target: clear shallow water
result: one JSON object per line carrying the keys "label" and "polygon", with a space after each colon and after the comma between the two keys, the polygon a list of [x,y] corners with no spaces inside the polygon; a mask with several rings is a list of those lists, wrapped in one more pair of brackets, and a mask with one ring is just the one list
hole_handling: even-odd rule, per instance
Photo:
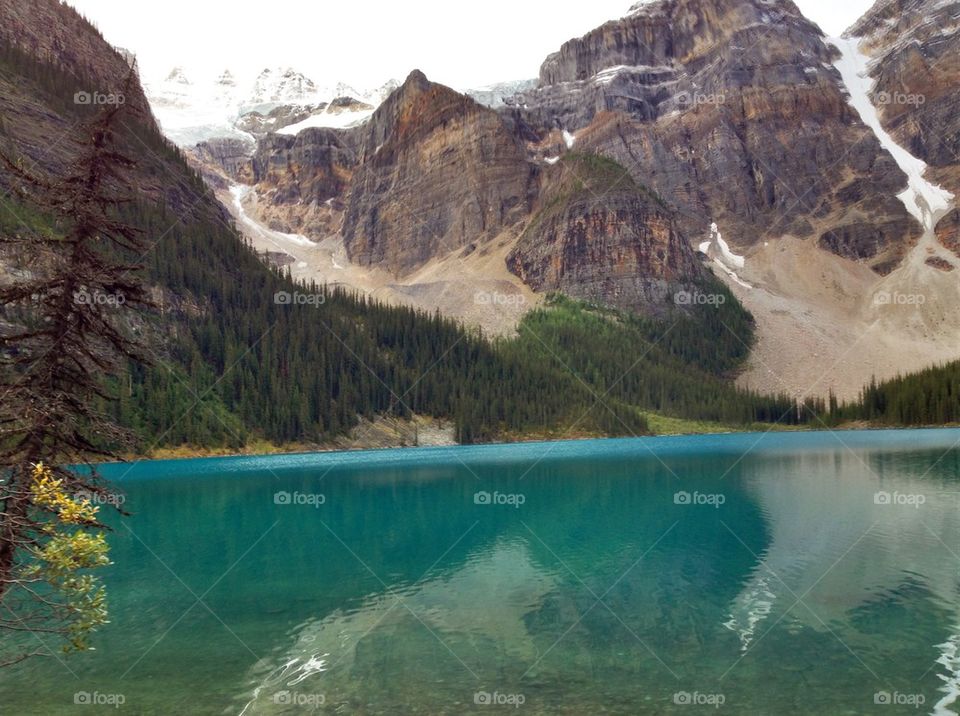
{"label": "clear shallow water", "polygon": [[[96,654],[33,662],[0,672],[0,712],[15,714],[272,714],[291,713],[384,714],[649,714],[715,712],[746,714],[842,714],[955,713],[952,695],[960,668],[960,430],[714,436],[143,463],[109,468],[134,515],[112,535],[113,566],[106,575],[113,623],[98,636]],[[122,706],[73,704],[87,693],[92,701],[122,697]]]}

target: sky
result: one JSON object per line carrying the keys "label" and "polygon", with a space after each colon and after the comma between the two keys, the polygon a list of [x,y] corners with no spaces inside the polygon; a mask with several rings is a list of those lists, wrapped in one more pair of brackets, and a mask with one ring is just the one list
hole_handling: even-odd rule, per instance
{"label": "sky", "polygon": [[[143,78],[148,81],[164,76],[175,66],[183,66],[192,80],[210,79],[228,67],[239,77],[250,76],[267,67],[294,67],[321,85],[343,81],[360,88],[375,88],[390,78],[403,79],[414,67],[422,70],[429,78],[462,90],[501,81],[536,77],[542,60],[567,40],[626,13],[632,0],[590,0],[586,2],[547,0],[485,0],[462,3],[445,0],[404,0],[391,2],[364,0],[315,1],[279,0],[257,4],[231,0],[67,0],[98,27],[109,42],[137,53]],[[829,35],[841,34],[872,4],[872,0],[795,0],[803,12]]]}

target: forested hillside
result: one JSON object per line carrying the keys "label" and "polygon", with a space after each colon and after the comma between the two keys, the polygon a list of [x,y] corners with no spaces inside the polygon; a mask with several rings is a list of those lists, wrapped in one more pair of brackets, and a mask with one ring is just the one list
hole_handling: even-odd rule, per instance
{"label": "forested hillside", "polygon": [[[161,445],[240,446],[255,437],[276,442],[320,442],[349,430],[362,418],[413,413],[453,419],[461,443],[577,426],[581,434],[638,434],[647,430],[641,407],[683,416],[739,422],[796,419],[780,398],[768,399],[734,390],[726,379],[735,371],[751,340],[751,321],[732,299],[722,314],[708,306],[676,327],[613,313],[602,315],[565,301],[530,316],[517,340],[493,343],[443,317],[382,305],[331,287],[298,285],[265,265],[241,240],[201,180],[148,119],[131,115],[124,123],[124,150],[138,161],[129,183],[139,191],[120,218],[143,230],[149,250],[142,258],[145,278],[158,306],[129,330],[141,333],[149,343],[154,363],[111,378],[117,399],[102,406],[122,424],[136,431],[139,451]],[[96,109],[71,102],[75,92],[95,82],[73,68],[52,65],[8,44],[0,53],[0,76],[8,108],[19,100],[46,109],[64,124],[77,125]],[[3,234],[57,233],[57,225],[9,195],[0,216]],[[2,150],[16,160],[31,143],[26,129],[9,114],[0,125]],[[3,259],[10,270],[31,270],[19,255],[7,252]],[[57,170],[56,151],[37,163],[54,174]],[[307,303],[283,302],[280,294],[307,296]],[[647,343],[660,338],[656,347],[645,354]],[[723,316],[733,332],[717,322]]]}
{"label": "forested hillside", "polygon": [[759,422],[804,423],[825,411],[824,401],[812,400],[801,411],[789,395],[767,396],[736,388],[731,380],[747,355],[752,320],[724,287],[716,287],[728,300],[717,305],[696,306],[691,316],[681,315],[668,321],[650,319],[624,312],[575,301],[558,294],[551,297],[546,308],[528,314],[521,325],[519,339],[502,345],[502,350],[520,355],[538,355],[566,366],[601,395],[611,395],[631,405],[670,416],[737,425]]}
{"label": "forested hillside", "polygon": [[935,366],[919,372],[879,382],[873,381],[865,387],[859,400],[836,408],[831,414],[834,423],[854,420],[865,421],[884,426],[909,426],[940,425],[960,423],[960,360],[940,366]]}

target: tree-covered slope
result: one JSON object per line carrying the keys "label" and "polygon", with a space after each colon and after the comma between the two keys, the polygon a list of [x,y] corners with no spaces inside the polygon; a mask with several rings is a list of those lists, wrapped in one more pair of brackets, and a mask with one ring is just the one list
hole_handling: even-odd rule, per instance
{"label": "tree-covered slope", "polygon": [[831,415],[833,422],[864,421],[883,426],[928,426],[960,423],[960,360],[937,366],[914,373],[879,382],[873,381],[863,389],[860,399],[835,409]]}
{"label": "tree-covered slope", "polygon": [[724,289],[719,289],[728,300],[719,304],[694,306],[691,314],[679,314],[670,320],[657,320],[572,300],[560,295],[552,296],[546,307],[528,314],[521,325],[519,338],[502,346],[504,352],[537,357],[565,367],[591,388],[596,396],[611,397],[633,406],[671,416],[740,425],[762,422],[793,424],[810,420],[813,411],[822,413],[823,405],[813,400],[805,411],[798,411],[794,400],[789,395],[765,396],[734,387],[731,380],[748,354],[752,325],[750,317]]}

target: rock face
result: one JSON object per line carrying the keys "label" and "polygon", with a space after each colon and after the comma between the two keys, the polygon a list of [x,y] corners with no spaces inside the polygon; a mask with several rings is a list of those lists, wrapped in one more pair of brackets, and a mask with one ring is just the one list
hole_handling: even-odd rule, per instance
{"label": "rock face", "polygon": [[273,202],[283,204],[323,202],[341,195],[349,183],[356,160],[356,155],[339,132],[329,129],[314,128],[305,130],[294,136],[278,134],[270,134],[259,143],[252,160],[253,180],[263,190],[272,192]]}
{"label": "rock face", "polygon": [[535,189],[535,170],[527,160],[525,150],[497,113],[446,87],[429,82],[423,74],[415,70],[358,131],[360,140],[359,165],[351,181],[342,234],[351,260],[362,265],[379,265],[399,276],[410,272],[434,258],[497,233],[527,216]]}
{"label": "rock face", "polygon": [[887,130],[913,154],[924,160],[931,167],[928,177],[960,196],[960,94],[956,91],[960,81],[960,0],[880,0],[847,32],[850,36],[863,38],[863,48],[874,60],[870,73],[876,81],[873,91],[874,102],[881,108],[881,118]]}
{"label": "rock face", "polygon": [[[105,50],[106,44],[101,35],[69,7],[49,0],[38,0],[34,2],[19,2],[15,0],[0,0],[0,43],[19,47],[33,56],[54,64],[83,69],[83,76],[76,89],[79,93],[124,94],[124,102],[134,110],[139,121],[156,126],[138,77],[124,93],[123,86],[131,67],[129,52],[116,48]],[[80,86],[89,83],[95,86]]]}
{"label": "rock face", "polygon": [[942,218],[936,228],[936,235],[940,243],[959,257],[960,257],[960,209],[954,209],[948,214]]}
{"label": "rock face", "polygon": [[[137,75],[130,77],[129,54],[107,44],[99,33],[70,6],[57,0],[0,0],[0,48],[15,48],[35,60],[67,67],[77,82],[59,88],[53,93],[42,84],[25,81],[17,71],[0,73],[0,115],[6,152],[21,156],[26,166],[32,166],[37,172],[60,175],[81,150],[77,140],[82,128],[77,119],[92,116],[101,102],[114,101],[122,94],[124,110],[122,124],[132,132],[120,132],[120,149],[128,156],[136,158],[136,165],[123,173],[124,190],[135,190],[145,199],[159,203],[186,218],[196,216],[226,218],[226,211],[215,201],[207,199],[205,189],[187,177],[175,182],[169,180],[170,173],[180,171],[178,162],[172,162],[165,143],[158,136],[157,125]],[[142,134],[133,139],[132,129],[140,125],[155,137],[148,148]],[[0,195],[4,195],[8,177],[0,171]]]}
{"label": "rock face", "polygon": [[507,260],[509,269],[537,291],[558,290],[575,297],[653,315],[663,316],[684,304],[674,299],[679,291],[694,291],[705,281],[706,273],[687,238],[681,233],[673,214],[659,198],[633,181],[625,169],[611,160],[592,155],[571,153],[546,172],[538,209]]}
{"label": "rock face", "polygon": [[885,260],[871,262],[872,268],[881,275],[886,275],[896,267],[904,256],[909,245],[899,241],[899,237],[910,237],[915,230],[910,220],[904,218],[891,220],[883,225],[870,221],[853,222],[824,232],[818,239],[818,245],[840,256],[857,260],[868,260],[878,256],[885,257]]}
{"label": "rock face", "polygon": [[238,129],[247,132],[256,136],[260,136],[277,131],[287,126],[295,124],[309,117],[326,109],[329,104],[322,102],[317,104],[297,105],[283,104],[273,108],[265,113],[255,110],[242,114],[233,125]]}
{"label": "rock face", "polygon": [[651,187],[683,213],[680,224],[688,235],[704,235],[715,220],[732,243],[741,249],[784,235],[821,240],[822,246],[885,271],[921,233],[894,196],[906,183],[905,177],[849,104],[839,75],[831,65],[836,52],[788,0],[657,0],[566,44],[542,64],[539,88],[514,97],[505,111],[526,131],[540,138],[559,127],[575,135],[577,148],[607,155],[627,167],[637,180]]}
{"label": "rock face", "polygon": [[252,181],[256,186],[261,217],[273,229],[288,233],[303,234],[321,238],[334,232],[339,228],[343,208],[342,197],[351,180],[356,163],[356,151],[350,146],[345,132],[322,128],[311,128],[294,135],[270,134],[260,140],[252,160]]}
{"label": "rock face", "polygon": [[[253,157],[254,147],[251,142],[236,138],[214,138],[198,144],[190,151],[189,155],[201,168],[212,167],[217,168],[217,172],[208,174],[213,175],[221,173],[234,182],[250,183],[254,180],[253,163]],[[212,181],[219,188],[224,188],[221,181]],[[205,177],[209,182],[213,177],[204,172]]]}
{"label": "rock face", "polygon": [[[716,0],[708,4],[683,0],[669,0],[665,2],[642,2],[634,5],[623,19],[611,21],[579,38],[568,41],[556,52],[547,57],[540,69],[540,83],[544,86],[589,79],[610,68],[625,66],[650,68],[661,66],[665,58],[685,64],[702,56],[704,50],[726,41],[732,27],[747,27],[778,22],[794,26],[811,25],[794,13],[785,11],[784,4],[779,2],[752,3],[733,0]],[[666,22],[672,26],[671,32],[663,33]],[[801,32],[806,33],[810,27],[800,27]]]}

